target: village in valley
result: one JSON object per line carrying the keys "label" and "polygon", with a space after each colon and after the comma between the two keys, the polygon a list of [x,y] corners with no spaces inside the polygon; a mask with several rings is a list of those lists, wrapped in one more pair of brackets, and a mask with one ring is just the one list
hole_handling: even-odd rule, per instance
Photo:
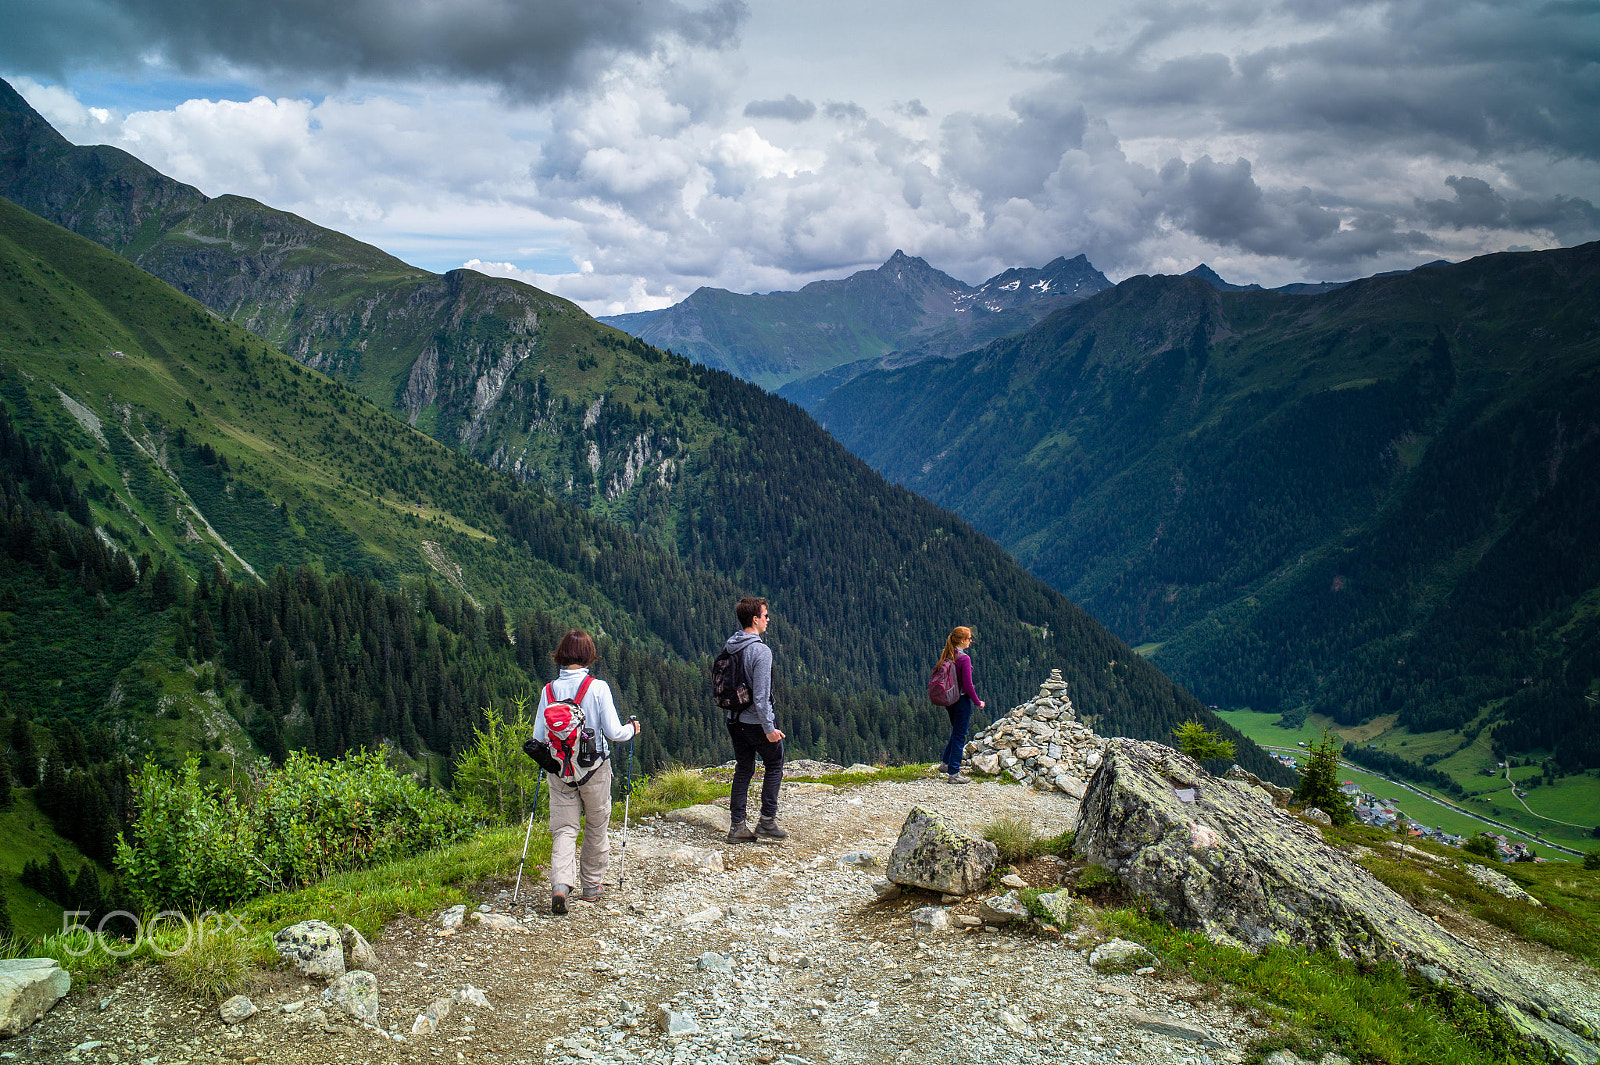
{"label": "village in valley", "polygon": [[[1355,781],[1343,780],[1339,790],[1350,799],[1355,817],[1362,825],[1391,830],[1409,837],[1425,839],[1439,844],[1460,848],[1466,844],[1469,837],[1453,834],[1441,828],[1425,825],[1398,808],[1396,799],[1379,797],[1364,790]],[[1504,833],[1484,832],[1481,836],[1492,845],[1494,857],[1503,862],[1547,861],[1524,842]],[[1273,754],[1274,759],[1291,769],[1298,769],[1298,759],[1293,755],[1279,752]]]}

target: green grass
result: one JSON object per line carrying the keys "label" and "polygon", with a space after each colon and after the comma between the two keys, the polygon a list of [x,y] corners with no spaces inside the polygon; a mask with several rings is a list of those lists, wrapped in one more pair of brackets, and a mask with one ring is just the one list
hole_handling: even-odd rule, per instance
{"label": "green grass", "polygon": [[[1382,830],[1355,825],[1342,829],[1323,828],[1324,836],[1335,843],[1363,845],[1373,852],[1359,861],[1371,873],[1414,905],[1426,907],[1442,898],[1451,907],[1528,939],[1573,955],[1600,969],[1600,871],[1585,870],[1577,862],[1509,863],[1488,862],[1456,849],[1418,840],[1406,840],[1407,845],[1446,859],[1445,863],[1432,863],[1398,852],[1387,845],[1397,838]],[[1539,905],[1505,898],[1477,884],[1461,868],[1467,862],[1482,864],[1509,877],[1537,900]]]}
{"label": "green grass", "polygon": [[47,861],[52,850],[58,854],[69,876],[75,876],[85,859],[77,847],[56,833],[49,819],[42,814],[33,802],[31,789],[13,787],[13,806],[0,812],[0,888],[13,921],[15,932],[23,937],[36,937],[60,932],[62,925],[62,906],[23,885],[17,878],[27,861]]}
{"label": "green grass", "polygon": [[1263,1046],[1289,1046],[1314,1059],[1322,1050],[1335,1049],[1356,1061],[1397,1065],[1509,1065],[1540,1060],[1538,1055],[1486,1007],[1461,994],[1427,988],[1390,965],[1367,967],[1326,954],[1274,947],[1255,955],[1213,943],[1198,934],[1176,930],[1132,909],[1103,913],[1103,924],[1151,949],[1163,964],[1203,983],[1235,987],[1237,1004],[1269,1014],[1285,1029]]}
{"label": "green grass", "polygon": [[[1362,770],[1343,767],[1340,779],[1354,781],[1370,794],[1395,801],[1395,807],[1421,823],[1460,835],[1469,835],[1482,831],[1502,831],[1471,817],[1439,805]],[[1542,836],[1552,842],[1585,851],[1598,843],[1583,833],[1528,816],[1507,790],[1502,800],[1491,796],[1478,799],[1441,796],[1444,800]],[[1296,743],[1320,739],[1323,723],[1314,718],[1298,729],[1278,726],[1279,715],[1255,713],[1247,710],[1222,710],[1217,715],[1259,744],[1304,752]],[[1534,798],[1547,797],[1569,811],[1576,807],[1581,817],[1586,796],[1594,795],[1600,806],[1600,778],[1588,774],[1562,778],[1555,786],[1534,790]],[[1420,757],[1409,752],[1432,753],[1448,748],[1446,732],[1413,737],[1416,746],[1391,745],[1396,732],[1390,731],[1390,743],[1379,742],[1375,745],[1406,757]],[[1534,850],[1545,857],[1571,862],[1573,856],[1533,841]],[[1495,784],[1490,778],[1478,775],[1476,787]],[[1435,767],[1448,772],[1449,759],[1443,759]],[[1600,809],[1590,811],[1600,824]],[[1429,789],[1412,781],[1412,786],[1431,793]],[[1571,795],[1569,799],[1556,799],[1556,795]],[[1457,735],[1454,746],[1461,745]]]}
{"label": "green grass", "polygon": [[[159,925],[154,940],[141,939],[125,958],[116,958],[78,933],[66,937],[58,933],[27,943],[13,942],[10,955],[55,957],[77,980],[96,981],[128,964],[155,961],[174,969],[174,978],[197,993],[215,996],[235,985],[239,954],[246,953],[259,965],[276,964],[270,935],[293,922],[316,919],[338,926],[347,922],[372,939],[389,922],[403,915],[430,915],[452,904],[470,902],[470,886],[487,878],[515,874],[523,842],[522,825],[482,830],[468,840],[398,862],[335,875],[303,889],[258,897],[237,907],[207,927],[235,933],[236,942],[212,944],[210,951],[194,954],[202,938],[193,932],[196,922],[191,914],[190,927],[168,920]],[[549,831],[536,824],[529,848],[522,886],[527,890],[532,867],[549,860]],[[177,952],[164,958],[162,951]]]}

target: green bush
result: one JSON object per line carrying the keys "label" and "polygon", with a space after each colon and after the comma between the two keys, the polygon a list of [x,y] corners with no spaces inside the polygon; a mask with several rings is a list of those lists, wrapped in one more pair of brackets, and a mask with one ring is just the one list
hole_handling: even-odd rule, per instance
{"label": "green bush", "polygon": [[472,827],[469,812],[390,769],[379,752],[360,752],[329,763],[303,751],[292,753],[281,769],[263,763],[248,803],[216,785],[201,785],[193,756],[175,774],[149,762],[132,780],[137,813],[129,834],[119,836],[114,864],[133,900],[153,910],[169,907],[191,909],[222,908],[262,892],[311,883],[339,870],[355,869],[401,858],[463,837]]}
{"label": "green bush", "polygon": [[236,796],[213,784],[200,783],[198,760],[191,756],[177,773],[148,761],[131,781],[137,812],[128,834],[119,833],[114,858],[116,870],[133,899],[152,911],[171,906],[199,911],[208,907],[222,908],[256,893],[262,888],[260,866],[255,856],[258,846],[250,819]]}
{"label": "green bush", "polygon": [[473,827],[467,810],[388,767],[381,752],[358,752],[329,762],[307,752],[295,751],[280,769],[270,771],[257,787],[253,810],[259,824],[260,860],[283,885],[306,885],[341,870],[356,869],[398,859],[465,836]]}
{"label": "green bush", "polygon": [[1340,791],[1339,762],[1343,747],[1330,730],[1325,729],[1322,738],[1310,746],[1308,760],[1301,770],[1301,780],[1292,800],[1300,806],[1314,806],[1327,813],[1335,826],[1347,826],[1356,819],[1351,798]]}
{"label": "green bush", "polygon": [[1583,865],[1586,870],[1595,870],[1600,869],[1600,848],[1589,852],[1584,856]]}

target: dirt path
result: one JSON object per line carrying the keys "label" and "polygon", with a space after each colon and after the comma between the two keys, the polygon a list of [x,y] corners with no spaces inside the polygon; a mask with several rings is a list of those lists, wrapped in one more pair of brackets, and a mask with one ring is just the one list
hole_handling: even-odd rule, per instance
{"label": "dirt path", "polygon": [[[168,991],[158,970],[141,969],[114,986],[73,995],[22,1037],[0,1043],[0,1054],[28,1061],[172,1065],[234,1061],[318,1065],[347,1062],[512,1063],[650,1062],[659,1065],[738,1063],[1106,1063],[1189,1065],[1239,1062],[1256,1028],[1212,991],[1167,973],[1102,976],[1087,965],[1088,935],[974,930],[918,935],[909,913],[939,899],[917,892],[880,904],[870,886],[883,873],[839,860],[861,850],[885,859],[911,806],[924,805],[973,830],[1005,813],[1025,820],[1043,837],[1073,826],[1077,804],[1061,795],[984,782],[957,787],[933,779],[832,791],[786,784],[781,820],[793,834],[787,842],[728,846],[706,831],[658,820],[635,826],[626,882],[597,905],[575,904],[569,917],[550,917],[543,880],[535,881],[534,905],[517,911],[528,932],[491,930],[469,921],[458,934],[443,934],[437,921],[398,920],[376,940],[383,1031],[304,1021],[320,1003],[320,984],[278,972],[251,993],[262,1012],[234,1028],[221,1024],[215,1007],[203,1007]],[[433,1035],[411,1035],[413,1019],[434,1001],[468,985],[481,989],[492,1008],[455,1006]],[[510,884],[486,884],[489,911],[510,913]],[[656,1019],[663,1007],[690,1020],[688,1034],[665,1034]],[[1048,886],[1058,867],[1041,860],[1021,870],[1032,883]],[[1164,1024],[1190,1027],[1207,1041],[1151,1030]],[[954,911],[976,912],[974,899]]]}

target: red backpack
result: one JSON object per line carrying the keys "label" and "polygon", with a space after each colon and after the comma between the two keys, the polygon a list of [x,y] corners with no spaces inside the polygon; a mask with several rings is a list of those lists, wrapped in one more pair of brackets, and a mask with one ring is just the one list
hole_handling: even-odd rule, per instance
{"label": "red backpack", "polygon": [[545,688],[546,706],[543,712],[547,733],[546,739],[553,765],[541,762],[550,773],[574,788],[586,782],[596,771],[600,758],[593,729],[588,727],[582,704],[593,678],[585,677],[573,697],[558,701],[553,694],[553,682]]}
{"label": "red backpack", "polygon": [[946,707],[954,705],[960,698],[959,686],[953,659],[945,659],[938,664],[932,674],[928,683],[928,696],[935,705]]}

